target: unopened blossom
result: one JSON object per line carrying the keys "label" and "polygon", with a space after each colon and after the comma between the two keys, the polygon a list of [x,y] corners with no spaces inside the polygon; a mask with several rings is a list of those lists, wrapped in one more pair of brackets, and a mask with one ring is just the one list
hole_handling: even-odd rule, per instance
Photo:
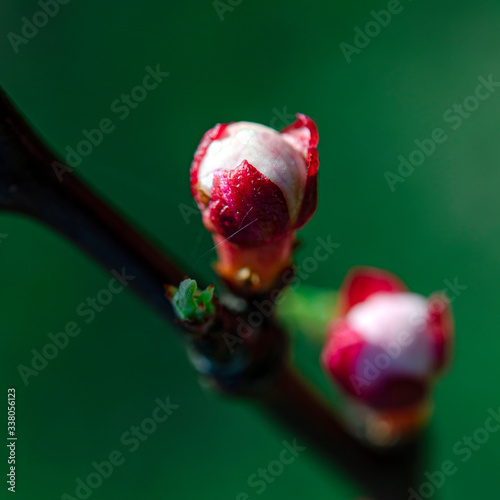
{"label": "unopened blossom", "polygon": [[433,295],[429,298],[410,292],[398,278],[388,272],[372,268],[357,268],[349,273],[340,291],[340,316],[328,326],[328,336],[322,352],[321,360],[326,371],[355,407],[373,410],[379,416],[383,416],[403,433],[410,433],[425,421],[429,412],[430,391],[437,378],[441,375],[449,362],[453,343],[453,322],[448,300],[443,293]]}
{"label": "unopened blossom", "polygon": [[314,213],[317,205],[318,135],[315,123],[305,115],[298,114],[296,121],[280,132],[263,125],[247,122],[238,122],[217,125],[206,133],[197,149],[191,168],[191,191],[201,211],[204,225],[213,235],[219,259],[215,269],[230,285],[237,288],[246,287],[252,290],[266,290],[273,284],[284,270],[290,265],[296,230],[304,226]]}

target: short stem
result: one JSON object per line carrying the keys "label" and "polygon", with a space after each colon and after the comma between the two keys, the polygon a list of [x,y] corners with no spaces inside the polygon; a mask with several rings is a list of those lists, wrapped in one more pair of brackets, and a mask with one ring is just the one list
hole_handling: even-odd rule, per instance
{"label": "short stem", "polygon": [[274,291],[278,292],[291,282],[293,277],[292,264],[292,255],[296,237],[295,232],[291,232],[279,239],[262,246],[242,247],[235,245],[229,240],[217,234],[213,235],[218,258],[215,268],[219,276],[232,291],[237,295],[248,299],[257,297],[263,294],[268,294]]}

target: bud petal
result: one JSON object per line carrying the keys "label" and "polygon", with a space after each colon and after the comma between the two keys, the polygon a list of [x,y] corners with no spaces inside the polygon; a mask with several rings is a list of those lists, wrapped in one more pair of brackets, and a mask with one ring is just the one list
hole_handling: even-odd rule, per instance
{"label": "bud petal", "polygon": [[401,292],[406,290],[405,285],[394,275],[386,271],[375,268],[359,266],[353,269],[348,273],[340,290],[339,305],[339,315],[345,315],[356,304],[365,300],[374,293],[381,292]]}
{"label": "bud petal", "polygon": [[295,223],[295,228],[299,229],[305,225],[315,213],[317,206],[317,177],[319,164],[318,153],[316,147],[319,141],[319,137],[316,125],[310,118],[302,114],[297,114],[297,120],[292,124],[283,129],[282,133],[286,140],[292,143],[301,150],[302,154],[306,161],[307,172],[307,176],[304,195],[299,215]]}
{"label": "bud petal", "polygon": [[453,345],[453,334],[454,328],[452,315],[449,301],[444,294],[434,294],[429,298],[428,311],[428,327],[431,335],[431,339],[435,356],[435,363],[434,365],[436,374],[440,373],[449,365],[452,353]]}
{"label": "bud petal", "polygon": [[228,124],[217,124],[216,126],[209,130],[204,134],[200,143],[195,153],[191,168],[190,177],[191,175],[191,191],[193,196],[198,203],[202,200],[199,199],[199,194],[196,188],[198,181],[198,174],[199,168],[208,148],[212,142],[221,138]]}
{"label": "bud petal", "polygon": [[289,230],[289,219],[287,205],[283,194],[279,187],[262,174],[244,159],[241,164],[234,170],[218,170],[214,172],[213,184],[208,212],[215,231],[234,244],[250,247],[262,245],[287,234]]}
{"label": "bud petal", "polygon": [[322,362],[327,371],[329,372],[346,392],[355,396],[360,392],[357,388],[360,381],[355,379],[356,367],[360,354],[365,344],[364,339],[357,332],[350,328],[345,319],[340,319],[333,322],[330,326],[330,333],[328,337],[324,348],[322,352]]}

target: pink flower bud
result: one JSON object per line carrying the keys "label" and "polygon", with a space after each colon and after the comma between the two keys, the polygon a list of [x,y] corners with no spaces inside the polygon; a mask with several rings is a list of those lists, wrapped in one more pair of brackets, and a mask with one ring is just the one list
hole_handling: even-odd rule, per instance
{"label": "pink flower bud", "polygon": [[398,278],[387,272],[372,268],[357,268],[349,273],[341,288],[339,302],[340,316],[328,326],[328,336],[322,352],[321,360],[326,371],[354,404],[358,404],[391,417],[392,424],[410,431],[425,417],[432,385],[448,364],[453,342],[453,324],[449,303],[444,294],[437,294],[429,298],[410,292]]}
{"label": "pink flower bud", "polygon": [[266,288],[290,263],[295,231],[305,225],[315,212],[317,204],[318,138],[317,128],[313,121],[304,115],[298,114],[296,121],[281,132],[259,124],[244,122],[217,125],[206,133],[197,149],[191,168],[191,191],[201,211],[205,227],[213,233],[219,255],[218,273],[237,286],[240,274],[256,288]]}

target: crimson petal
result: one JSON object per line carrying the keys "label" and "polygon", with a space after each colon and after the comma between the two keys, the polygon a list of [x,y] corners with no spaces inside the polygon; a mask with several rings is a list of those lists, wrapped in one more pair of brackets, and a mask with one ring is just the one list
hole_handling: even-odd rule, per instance
{"label": "crimson petal", "polygon": [[404,284],[394,275],[390,272],[370,267],[356,267],[348,273],[341,287],[339,294],[339,314],[343,316],[355,305],[365,300],[374,293],[381,292],[403,292],[407,290]]}
{"label": "crimson petal", "polygon": [[454,328],[452,315],[449,301],[444,294],[434,294],[429,298],[428,313],[428,317],[427,321],[433,345],[433,349],[435,354],[435,374],[443,371],[450,361],[452,349]]}
{"label": "crimson petal", "polygon": [[209,203],[210,219],[219,233],[234,244],[248,246],[259,246],[286,235],[290,231],[289,222],[289,213],[286,201],[280,188],[245,160],[234,170],[219,170],[214,172],[214,179]]}
{"label": "crimson petal", "polygon": [[356,332],[349,327],[346,322],[341,319],[333,322],[329,328],[330,333],[322,352],[322,363],[325,368],[338,384],[348,393],[356,397],[359,393],[354,375],[356,372],[356,364],[361,351],[366,341]]}
{"label": "crimson petal", "polygon": [[291,136],[296,144],[300,147],[303,155],[306,161],[307,171],[307,176],[304,196],[299,214],[294,225],[295,229],[299,229],[307,223],[316,211],[317,207],[318,171],[319,163],[318,152],[316,148],[319,138],[317,127],[314,121],[305,115],[301,114],[297,114],[297,120],[292,124],[286,127],[282,130],[282,134]]}

